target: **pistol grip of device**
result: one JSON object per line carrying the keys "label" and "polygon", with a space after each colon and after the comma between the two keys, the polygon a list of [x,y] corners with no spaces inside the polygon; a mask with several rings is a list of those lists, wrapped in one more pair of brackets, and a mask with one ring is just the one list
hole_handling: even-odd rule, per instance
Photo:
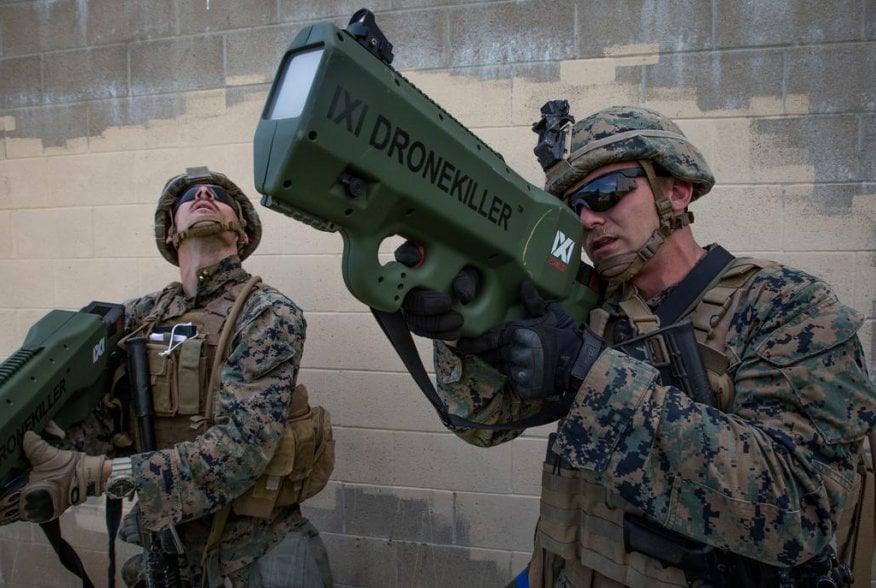
{"label": "pistol grip of device", "polygon": [[372,308],[386,312],[395,312],[400,308],[406,294],[411,288],[420,287],[440,291],[449,292],[451,282],[456,271],[454,262],[443,253],[441,248],[432,248],[428,258],[417,267],[411,267],[393,260],[381,264],[379,249],[386,236],[378,231],[363,234],[346,231],[344,235],[344,244],[342,270],[346,286],[354,296]]}
{"label": "pistol grip of device", "polygon": [[[352,234],[344,233],[344,247],[342,268],[345,284],[352,294],[372,308],[386,312],[394,312],[399,309],[408,291],[413,288],[422,288],[443,292],[453,296],[452,281],[460,270],[471,262],[468,257],[440,244],[425,244],[425,258],[418,266],[411,267],[393,260],[381,265],[379,257],[379,246],[386,237],[378,233],[362,234]],[[509,304],[519,304],[516,299],[509,300],[490,273],[478,268],[481,272],[481,280],[477,297],[468,304],[454,303],[454,310],[461,313],[465,319],[463,334],[469,336],[477,335],[506,319],[505,315]]]}

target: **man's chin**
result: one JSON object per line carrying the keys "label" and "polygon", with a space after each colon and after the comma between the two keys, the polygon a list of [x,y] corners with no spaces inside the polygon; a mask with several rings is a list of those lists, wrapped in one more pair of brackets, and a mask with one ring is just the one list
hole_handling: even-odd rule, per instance
{"label": "man's chin", "polygon": [[212,217],[208,217],[206,218],[201,218],[191,223],[187,228],[190,229],[196,229],[205,228],[213,225],[217,225],[221,224],[221,219]]}
{"label": "man's chin", "polygon": [[629,267],[629,263],[625,265],[620,265],[609,268],[598,272],[601,278],[610,279],[620,275]]}
{"label": "man's chin", "polygon": [[610,279],[619,276],[629,268],[633,260],[627,255],[619,254],[594,259],[594,266],[597,270],[599,276],[605,279]]}

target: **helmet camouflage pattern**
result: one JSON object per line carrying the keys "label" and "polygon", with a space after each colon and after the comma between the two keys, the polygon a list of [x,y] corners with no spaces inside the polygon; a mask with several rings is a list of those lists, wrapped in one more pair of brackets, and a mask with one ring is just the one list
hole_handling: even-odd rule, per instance
{"label": "helmet camouflage pattern", "polygon": [[258,246],[261,236],[261,224],[255,209],[241,189],[224,174],[210,170],[205,166],[195,168],[187,168],[186,172],[169,179],[161,194],[155,214],[154,229],[156,244],[163,257],[175,265],[179,265],[176,249],[165,241],[173,221],[172,216],[174,206],[179,197],[190,187],[197,184],[212,184],[224,188],[237,204],[237,216],[244,231],[249,238],[248,242],[240,247],[239,256],[241,260],[249,256]]}
{"label": "helmet camouflage pattern", "polygon": [[572,129],[570,155],[567,160],[562,160],[546,171],[546,191],[561,197],[568,188],[599,167],[616,162],[649,160],[676,178],[693,184],[693,200],[708,193],[714,184],[714,177],[702,154],[686,137],[678,126],[666,116],[647,108],[628,106],[615,106],[604,109],[577,122]]}

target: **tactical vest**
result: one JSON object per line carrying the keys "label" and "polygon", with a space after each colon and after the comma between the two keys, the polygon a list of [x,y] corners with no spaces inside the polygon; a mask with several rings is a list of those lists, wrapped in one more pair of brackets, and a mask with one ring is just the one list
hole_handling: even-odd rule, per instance
{"label": "tactical vest", "polygon": [[[701,294],[684,318],[692,322],[700,353],[720,410],[728,412],[732,406],[734,394],[734,386],[731,374],[738,365],[738,359],[729,357],[724,351],[731,322],[739,305],[739,301],[760,269],[778,265],[769,261],[737,257],[721,275],[718,282]],[[634,327],[635,334],[644,334],[658,327],[658,321],[649,308],[639,297],[620,302],[625,314]],[[607,341],[608,345],[617,341]]]}
{"label": "tactical vest", "polygon": [[[155,434],[158,448],[172,447],[174,443],[190,441],[213,423],[213,395],[218,388],[222,366],[229,352],[235,325],[252,289],[259,288],[260,278],[254,277],[249,282],[231,287],[221,296],[206,305],[169,320],[160,319],[173,298],[174,289],[166,289],[159,297],[153,310],[134,334],[146,336],[155,420]],[[264,518],[270,517],[275,508],[298,503],[319,492],[326,484],[334,466],[334,445],[330,414],[320,406],[310,407],[306,388],[299,384],[294,391],[285,429],[271,459],[263,474],[245,494],[235,499],[232,504],[236,514]],[[139,439],[136,418],[131,418],[135,439]]]}
{"label": "tactical vest", "polygon": [[[682,569],[665,566],[657,560],[638,552],[626,553],[623,522],[625,513],[641,516],[642,512],[605,487],[585,480],[577,470],[556,464],[548,447],[548,458],[543,466],[540,516],[529,577],[530,585],[552,587],[560,568],[570,586],[585,587],[645,586],[659,588],[688,588],[688,583]],[[730,325],[741,298],[756,275],[763,268],[774,266],[774,262],[741,258],[733,261],[714,285],[706,290],[695,304],[684,316],[693,322],[698,346],[720,409],[726,412],[732,407],[734,394],[732,374],[739,362],[724,353]],[[621,304],[639,334],[657,328],[657,321],[646,305]],[[849,505],[841,514],[838,534],[838,552],[843,560],[853,521],[855,502]],[[610,321],[604,311],[592,313],[591,328],[602,335]]]}

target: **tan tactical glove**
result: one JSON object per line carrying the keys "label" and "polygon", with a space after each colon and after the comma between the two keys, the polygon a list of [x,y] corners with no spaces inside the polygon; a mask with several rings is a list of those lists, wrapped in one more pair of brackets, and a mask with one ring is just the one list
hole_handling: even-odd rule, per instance
{"label": "tan tactical glove", "polygon": [[98,496],[104,492],[103,473],[104,456],[89,456],[83,453],[58,449],[50,445],[32,431],[26,431],[23,440],[23,449],[32,466],[24,485],[0,499],[0,525],[20,520],[40,523],[57,519],[68,507],[84,502],[88,496]]}

